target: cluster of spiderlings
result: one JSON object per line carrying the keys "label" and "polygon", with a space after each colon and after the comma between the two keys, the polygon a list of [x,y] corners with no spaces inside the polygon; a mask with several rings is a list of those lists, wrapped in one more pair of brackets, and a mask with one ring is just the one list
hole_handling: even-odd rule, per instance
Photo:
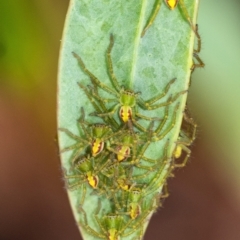
{"label": "cluster of spiderlings", "polygon": [[[146,101],[141,98],[139,93],[120,86],[113,70],[111,56],[114,40],[112,34],[107,52],[107,65],[112,87],[104,84],[86,67],[81,57],[73,53],[84,73],[89,76],[92,85],[85,86],[78,83],[92,104],[95,110],[91,115],[102,119],[104,123],[100,122],[91,124],[86,121],[84,108],[81,108],[81,115],[78,123],[84,136],[77,136],[65,128],[58,129],[76,141],[73,145],[65,147],[60,152],[73,151],[71,158],[71,167],[68,171],[64,168],[64,176],[67,188],[71,190],[82,189],[78,204],[78,208],[82,215],[80,224],[87,232],[95,237],[103,239],[119,239],[136,233],[136,229],[139,229],[138,236],[140,240],[144,230],[144,224],[151,213],[161,205],[161,199],[168,195],[166,188],[166,180],[174,168],[184,166],[190,154],[189,148],[195,137],[196,125],[186,112],[184,116],[185,121],[192,129],[182,128],[173,156],[169,156],[168,151],[170,143],[167,139],[163,155],[158,159],[150,159],[144,155],[151,143],[162,140],[174,128],[177,113],[179,109],[178,97],[187,91],[182,91],[170,96],[165,102],[159,102],[163,97],[167,96],[169,89],[176,79],[169,81],[162,93]],[[86,194],[98,194],[99,202],[93,217],[98,226],[91,226],[84,208]],[[164,106],[164,118],[148,117],[148,111],[156,109]],[[102,200],[109,203],[108,213],[100,219],[101,204]],[[107,99],[101,96],[99,89],[112,95],[114,99]],[[187,152],[182,164],[176,161],[180,157],[182,151]],[[149,122],[148,128],[139,123],[139,119],[143,119]],[[142,115],[137,111],[137,107],[142,108],[147,115]],[[169,107],[173,105],[173,117],[169,117]],[[165,188],[165,193],[158,193],[161,188]],[[170,164],[167,171],[166,164]]]}

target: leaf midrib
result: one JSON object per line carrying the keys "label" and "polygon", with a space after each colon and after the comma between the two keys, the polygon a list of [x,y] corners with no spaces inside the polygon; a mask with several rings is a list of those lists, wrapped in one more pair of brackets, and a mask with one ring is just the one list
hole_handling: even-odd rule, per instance
{"label": "leaf midrib", "polygon": [[132,89],[134,84],[135,75],[137,70],[137,62],[139,50],[140,43],[141,39],[141,35],[144,24],[145,14],[146,14],[147,0],[143,0],[142,3],[141,11],[140,13],[139,22],[137,27],[135,39],[133,43],[134,46],[133,51],[132,63],[132,67],[130,75],[129,87]]}

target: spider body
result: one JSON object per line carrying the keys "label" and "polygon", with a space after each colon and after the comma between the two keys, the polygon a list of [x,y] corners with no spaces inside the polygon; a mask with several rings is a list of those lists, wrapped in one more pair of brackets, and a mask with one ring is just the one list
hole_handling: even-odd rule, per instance
{"label": "spider body", "polygon": [[64,173],[64,177],[66,184],[67,188],[71,191],[73,191],[81,187],[83,188],[83,193],[81,203],[80,205],[82,205],[84,201],[86,192],[86,183],[93,189],[98,190],[101,192],[103,187],[99,188],[99,184],[100,180],[99,175],[102,170],[109,164],[108,153],[106,151],[98,160],[96,165],[94,161],[95,158],[88,156],[79,156],[74,163],[74,170],[75,174],[68,175],[65,169]]}
{"label": "spider body", "polygon": [[119,98],[120,100],[120,104],[121,106],[119,112],[120,118],[121,118],[123,122],[127,123],[128,121],[132,120],[133,115],[132,110],[132,108],[136,106],[136,98],[138,94],[139,93],[134,93],[134,92],[130,90],[126,90],[123,88],[122,87]]}
{"label": "spider body", "polygon": [[128,192],[127,198],[127,202],[126,204],[127,208],[127,212],[122,213],[128,215],[131,219],[135,219],[141,214],[142,210],[141,203],[143,193],[142,195],[142,191],[143,192],[140,188],[131,188]]}
{"label": "spider body", "polygon": [[92,125],[92,135],[93,137],[91,142],[92,156],[95,157],[100,153],[101,153],[103,149],[105,144],[105,140],[108,140],[103,138],[105,137],[103,136],[107,136],[109,133],[113,133],[112,132],[108,125],[107,127],[105,124],[96,124]]}
{"label": "spider body", "polygon": [[124,161],[131,156],[131,154],[135,155],[136,153],[136,144],[140,142],[139,138],[136,138],[140,136],[136,135],[130,131],[126,131],[126,135],[125,133],[120,139],[111,141],[111,147],[112,145],[116,145],[116,147],[115,148],[109,147],[108,148],[109,151],[111,151],[116,154],[117,160],[120,162]]}
{"label": "spider body", "polygon": [[175,8],[177,5],[179,1],[180,0],[165,0],[165,1],[167,5],[171,10],[175,9]]}
{"label": "spider body", "polygon": [[100,212],[101,205],[99,204],[100,207],[98,207],[94,216],[100,230],[100,232],[96,230],[89,226],[87,218],[87,215],[83,208],[79,208],[83,214],[83,220],[80,224],[88,233],[96,237],[101,239],[114,240],[120,240],[123,235],[124,237],[124,232],[128,226],[129,226],[132,221],[128,221],[127,224],[122,216],[114,213],[110,213],[106,215],[101,219],[99,219],[98,214],[99,210]]}

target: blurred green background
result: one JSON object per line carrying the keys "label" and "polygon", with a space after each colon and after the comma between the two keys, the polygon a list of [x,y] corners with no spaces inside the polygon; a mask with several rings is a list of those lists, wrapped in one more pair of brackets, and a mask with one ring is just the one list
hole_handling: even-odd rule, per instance
{"label": "blurred green background", "polygon": [[[57,146],[54,140],[56,136],[56,113],[57,69],[59,49],[64,20],[69,1],[65,0],[0,0],[0,160],[0,240],[50,240],[81,239],[73,219],[63,184]],[[205,69],[197,69],[194,73],[188,102],[193,116],[199,126],[198,137],[192,149],[192,157],[187,167],[177,172],[176,177],[169,181],[170,197],[164,202],[164,207],[155,214],[144,239],[191,240],[233,240],[240,239],[240,112],[240,36],[240,0],[224,0],[214,1],[201,0],[199,16],[199,31],[202,37],[203,48],[200,54],[206,65]]]}

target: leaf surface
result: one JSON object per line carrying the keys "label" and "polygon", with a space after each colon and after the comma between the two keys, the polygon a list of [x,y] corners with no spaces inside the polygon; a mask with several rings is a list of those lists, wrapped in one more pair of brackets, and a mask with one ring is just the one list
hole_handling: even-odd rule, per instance
{"label": "leaf surface", "polygon": [[[91,123],[100,122],[99,118],[88,116],[95,110],[87,97],[77,84],[79,82],[86,86],[92,83],[89,78],[82,70],[73,56],[73,51],[81,57],[87,67],[100,81],[113,88],[109,79],[106,61],[106,52],[109,45],[110,34],[114,35],[114,45],[111,53],[114,73],[120,85],[141,93],[141,99],[147,100],[162,92],[166,85],[173,78],[177,79],[171,87],[166,96],[158,102],[168,101],[169,96],[188,89],[192,63],[192,57],[194,41],[194,34],[189,24],[185,19],[179,6],[174,10],[169,10],[163,0],[161,8],[153,24],[142,38],[141,34],[156,1],[123,0],[119,1],[103,0],[72,0],[69,7],[64,30],[59,64],[58,93],[58,126],[66,128],[77,135],[84,134],[78,127],[77,121],[80,116],[80,108],[84,107],[87,121]],[[179,134],[182,117],[186,101],[187,93],[180,96],[169,108],[168,124],[170,124],[175,112],[176,103],[180,103],[173,129],[163,140],[151,144],[146,152],[146,156],[153,159],[160,159],[163,155],[167,140],[171,143],[168,151],[169,161],[162,168],[162,184],[168,170],[175,144]],[[84,208],[88,216],[88,225],[102,234],[102,232],[93,216],[99,196],[91,193],[89,186],[84,204]],[[79,199],[81,195],[81,188],[77,190],[68,192],[71,205],[76,221],[79,223],[83,217],[78,209]],[[184,0],[186,7],[194,22],[197,14],[198,1]],[[146,112],[139,108],[139,112],[148,116],[153,116],[164,119],[165,107]],[[72,150],[61,154],[61,161],[64,169],[70,169]],[[65,134],[59,133],[59,145],[61,149],[75,142]],[[81,229],[83,239],[95,239],[97,238]],[[102,200],[102,209],[109,210],[109,200]],[[106,92],[101,91],[102,97],[110,97]],[[133,239],[133,234],[122,239]],[[147,121],[142,121],[143,125],[147,126]],[[100,220],[104,215],[99,215]]]}

